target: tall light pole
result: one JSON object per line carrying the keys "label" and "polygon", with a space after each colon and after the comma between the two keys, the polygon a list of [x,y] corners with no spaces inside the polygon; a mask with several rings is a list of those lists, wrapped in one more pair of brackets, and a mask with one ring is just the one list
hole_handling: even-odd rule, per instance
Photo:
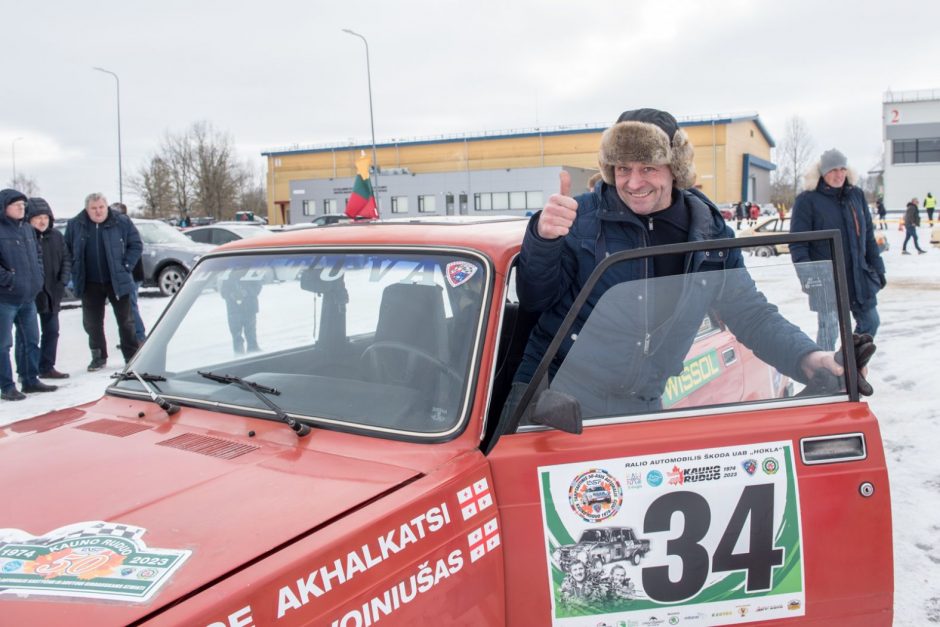
{"label": "tall light pole", "polygon": [[120,117],[120,81],[117,74],[109,70],[99,67],[93,67],[93,69],[113,76],[116,82],[117,106],[117,127],[118,149],[119,183],[119,199],[123,205],[123,187],[122,164],[121,120]]}
{"label": "tall light pole", "polygon": [[13,174],[12,185],[16,187],[16,165],[15,148],[16,142],[23,139],[23,137],[17,137],[12,140],[11,146],[12,158],[12,168]]}
{"label": "tall light pole", "polygon": [[371,74],[368,42],[364,36],[350,29],[342,29],[342,31],[353,36],[360,38],[363,42],[365,46],[367,69],[370,120],[373,160],[373,170],[375,178],[374,185],[374,190],[376,202],[376,212],[380,213],[379,205],[378,186],[378,166],[376,152],[373,111],[371,83]]}

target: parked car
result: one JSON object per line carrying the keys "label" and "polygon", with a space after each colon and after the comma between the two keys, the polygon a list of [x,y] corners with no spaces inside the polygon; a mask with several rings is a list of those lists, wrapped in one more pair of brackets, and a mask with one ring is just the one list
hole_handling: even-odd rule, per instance
{"label": "parked car", "polygon": [[190,271],[201,256],[212,250],[214,246],[197,243],[187,237],[180,231],[160,220],[134,218],[133,221],[141,236],[144,246],[143,253],[144,287],[158,287],[161,293],[166,296],[172,295],[177,292]]}
{"label": "parked car", "polygon": [[241,239],[265,235],[270,232],[261,226],[256,226],[251,223],[242,222],[235,224],[216,223],[210,226],[194,227],[183,231],[184,235],[195,242],[216,246]]}
{"label": "parked car", "polygon": [[[790,232],[790,217],[781,220],[777,214],[760,219],[754,227],[739,231],[738,237],[747,237],[786,233]],[[788,244],[777,244],[752,248],[748,251],[759,257],[771,257],[777,255],[789,254]],[[889,251],[890,245],[884,231],[875,231],[875,240],[880,252]]]}
{"label": "parked car", "polygon": [[[503,416],[503,405],[536,316],[519,306],[511,288],[527,220],[471,220],[463,215],[456,221],[370,223],[301,231],[228,243],[201,257],[143,345],[99,400],[0,427],[1,501],[17,504],[0,512],[0,616],[10,625],[368,625],[496,625],[716,623],[891,625],[894,599],[890,501],[885,455],[872,405],[860,401],[855,370],[786,394],[758,349],[748,367],[766,381],[747,395],[721,381],[741,342],[711,346],[706,340],[730,332],[720,312],[748,327],[730,292],[751,280],[783,315],[811,333],[815,319],[793,268],[781,264],[680,275],[610,284],[598,300],[553,377],[530,383],[516,412]],[[662,345],[704,324],[682,298],[715,282],[731,290],[715,312],[716,329],[700,329],[685,358],[689,382],[683,402],[621,409],[638,381],[677,370]],[[668,247],[668,254],[726,254],[733,239]],[[614,253],[601,264],[642,263],[663,248]],[[817,262],[811,269],[831,291],[838,262]],[[629,599],[605,593],[630,570]],[[563,322],[544,362],[573,331]],[[600,267],[575,300],[586,297],[605,276]],[[843,352],[844,363],[856,363],[851,343]],[[691,364],[714,352],[710,367]],[[593,572],[576,566],[583,552]],[[36,471],[36,459],[54,473]]]}

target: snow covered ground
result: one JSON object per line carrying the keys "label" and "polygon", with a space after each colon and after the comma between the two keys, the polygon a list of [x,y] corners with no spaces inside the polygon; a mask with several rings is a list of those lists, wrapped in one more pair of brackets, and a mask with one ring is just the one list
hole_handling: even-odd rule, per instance
{"label": "snow covered ground", "polygon": [[[940,486],[940,408],[930,389],[938,381],[937,357],[940,346],[940,249],[929,246],[929,228],[920,229],[921,244],[930,254],[901,256],[902,233],[890,230],[891,249],[885,254],[889,284],[879,297],[882,325],[877,338],[878,351],[870,366],[869,380],[876,391],[869,401],[881,423],[891,479],[894,527],[895,573],[895,624],[907,626],[940,621]],[[21,402],[0,402],[0,425],[96,399],[109,382],[109,376],[122,366],[113,319],[109,315],[106,325],[111,353],[107,369],[91,374],[85,370],[90,357],[79,308],[62,311],[58,369],[71,374],[56,393],[31,395]],[[141,312],[148,329],[157,320],[168,300],[149,290],[141,293]]]}

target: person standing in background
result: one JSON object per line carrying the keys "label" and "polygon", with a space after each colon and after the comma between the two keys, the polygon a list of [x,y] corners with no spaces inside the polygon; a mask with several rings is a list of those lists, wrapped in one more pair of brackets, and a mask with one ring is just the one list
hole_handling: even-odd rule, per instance
{"label": "person standing in background", "polygon": [[[823,153],[819,161],[808,173],[805,180],[806,190],[797,196],[792,210],[790,233],[833,229],[840,231],[846,268],[849,305],[856,323],[854,333],[875,336],[881,321],[876,308],[878,291],[886,286],[885,266],[874,238],[872,219],[862,190],[853,184],[847,166],[847,160],[844,154],[833,148]],[[819,300],[824,292],[808,279],[804,282],[804,290],[809,296],[811,309],[817,313],[818,319],[817,343],[827,350],[833,350],[839,333],[838,315],[834,308]],[[791,258],[800,273],[799,263],[831,260],[830,242],[822,240],[789,244]]]}
{"label": "person standing in background", "polygon": [[[146,338],[146,331],[139,310],[138,300],[139,294],[144,278],[142,255],[133,269],[132,274],[135,288],[131,293],[131,298],[135,327],[135,334],[138,344],[142,344]],[[117,211],[124,215],[127,215],[127,207],[124,203],[116,202],[111,205],[110,209]]]}
{"label": "person standing in background", "polygon": [[879,230],[887,230],[886,213],[886,209],[884,204],[883,197],[879,196],[876,203],[879,226],[878,225]]}
{"label": "person standing in background", "polygon": [[934,211],[936,207],[936,198],[932,196],[932,192],[928,192],[924,200],[924,208],[927,214],[928,220],[928,225],[933,226],[933,217]]}
{"label": "person standing in background", "polygon": [[925,254],[927,251],[920,249],[918,240],[917,229],[920,225],[920,221],[918,205],[918,200],[915,196],[907,205],[903,223],[905,227],[906,233],[902,248],[902,255],[908,255],[912,254],[906,250],[909,239],[913,239],[915,248],[919,254]]}
{"label": "person standing in background", "polygon": [[[43,262],[44,279],[42,288],[36,297],[35,303],[40,325],[40,335],[38,365],[38,378],[55,379],[67,379],[70,375],[56,370],[57,347],[60,332],[59,313],[65,287],[69,279],[71,265],[64,237],[54,226],[54,217],[50,206],[43,198],[33,197],[27,201],[27,219],[35,230]],[[16,332],[16,358],[19,374],[24,377],[21,364],[25,364],[27,359],[27,344],[23,333]]]}
{"label": "person standing in background", "polygon": [[[33,228],[24,221],[27,199],[25,195],[13,189],[0,190],[0,207],[4,207],[0,219],[0,398],[9,402],[26,399],[25,393],[55,391],[57,386],[45,384],[38,379],[39,330],[35,302],[36,295],[42,289],[43,279],[42,261]],[[14,328],[23,334],[26,348],[22,365],[22,392],[16,388],[10,360],[10,350],[13,345]]]}
{"label": "person standing in background", "polygon": [[109,208],[105,195],[93,192],[86,197],[84,210],[68,222],[66,241],[72,261],[72,281],[76,296],[81,298],[84,329],[88,335],[92,359],[87,370],[93,372],[106,367],[108,355],[104,327],[105,301],[110,303],[118,324],[121,350],[126,363],[132,358],[138,347],[130,295],[135,289],[132,272],[142,253],[142,242],[139,233],[130,218]]}

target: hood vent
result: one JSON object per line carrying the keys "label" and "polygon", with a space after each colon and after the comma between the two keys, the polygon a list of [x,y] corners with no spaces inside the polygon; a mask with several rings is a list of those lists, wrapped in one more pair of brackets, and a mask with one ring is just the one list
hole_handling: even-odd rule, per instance
{"label": "hood vent", "polygon": [[204,455],[226,459],[233,459],[258,449],[258,446],[248,445],[208,436],[188,433],[157,443],[157,445],[180,449]]}
{"label": "hood vent", "polygon": [[119,437],[125,437],[151,428],[150,426],[138,423],[132,423],[109,419],[100,419],[92,422],[74,427],[74,428],[87,431]]}

